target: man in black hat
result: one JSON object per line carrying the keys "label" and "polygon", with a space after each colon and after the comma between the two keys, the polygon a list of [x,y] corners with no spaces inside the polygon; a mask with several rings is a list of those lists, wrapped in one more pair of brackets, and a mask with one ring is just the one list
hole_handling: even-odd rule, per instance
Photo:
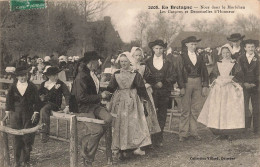
{"label": "man in black hat", "polygon": [[235,34],[231,34],[230,37],[227,37],[227,40],[231,42],[231,50],[230,50],[232,54],[232,59],[237,59],[241,53],[242,49],[241,48],[241,42],[242,42],[244,37],[246,36],[244,34],[243,36],[239,33],[233,33]]}
{"label": "man in black hat", "polygon": [[84,135],[81,141],[81,149],[80,153],[83,158],[84,164],[91,166],[94,160],[100,139],[104,133],[106,129],[107,125],[109,125],[112,121],[112,117],[107,111],[107,110],[100,105],[101,99],[107,98],[111,94],[107,91],[100,93],[99,90],[99,81],[95,73],[98,68],[99,64],[98,59],[102,58],[94,51],[90,51],[85,53],[83,58],[81,60],[81,65],[76,68],[77,72],[75,80],[74,80],[71,93],[72,93],[72,97],[75,97],[78,109],[79,116],[84,116],[90,118],[96,118],[104,120],[106,124],[103,128],[100,124],[90,123],[86,123],[87,129],[87,134]]}
{"label": "man in black hat", "polygon": [[65,98],[66,106],[64,110],[63,110],[66,114],[69,110],[69,107],[70,93],[68,88],[65,83],[58,79],[58,74],[61,70],[56,67],[48,66],[46,66],[44,72],[43,70],[43,74],[47,77],[47,80],[42,83],[40,87],[39,92],[41,103],[39,104],[41,107],[40,113],[41,115],[41,122],[45,124],[42,129],[41,132],[41,140],[44,144],[45,143],[47,142],[49,138],[50,128],[50,116],[52,113],[52,111],[59,111],[61,107],[62,101],[62,97],[64,96]]}
{"label": "man in black hat", "polygon": [[153,90],[153,97],[155,105],[157,109],[157,116],[160,128],[161,128],[161,132],[157,134],[152,135],[152,142],[154,146],[163,146],[163,131],[164,129],[167,116],[167,111],[169,99],[173,85],[176,81],[177,74],[175,72],[173,67],[170,62],[166,60],[166,55],[164,55],[164,50],[167,46],[167,43],[165,43],[161,40],[156,40],[154,41],[149,43],[149,46],[152,51],[152,57],[149,58],[146,62],[148,68],[150,69],[154,83],[151,83]]}
{"label": "man in black hat", "polygon": [[180,90],[180,95],[181,97],[185,94],[185,90],[184,86],[185,88],[183,77],[183,61],[181,56],[179,52],[177,51],[173,51],[173,53],[171,48],[168,48],[166,55],[168,60],[173,66],[173,67],[177,74],[177,79],[178,87]]}
{"label": "man in black hat", "polygon": [[[245,128],[247,129],[251,127],[251,122],[253,116],[253,129],[254,133],[258,133],[259,127],[259,93],[258,89],[259,83],[259,55],[257,55],[256,51],[256,47],[260,46],[259,45],[259,41],[257,40],[247,39],[249,40],[244,40],[242,43],[242,47],[245,51],[245,52],[239,56],[238,61],[239,62],[241,67],[244,74],[244,92],[245,112]],[[249,101],[251,97],[252,109],[252,115],[249,109]]]}
{"label": "man in black hat", "polygon": [[39,58],[36,54],[31,60],[32,66],[36,66],[37,64],[37,59]]}
{"label": "man in black hat", "polygon": [[[10,122],[11,127],[15,129],[26,129],[34,127],[38,123],[39,119],[39,99],[38,92],[37,88],[32,82],[28,81],[28,77],[29,69],[25,66],[21,66],[16,68],[15,75],[17,79],[13,83],[8,91],[6,102],[6,113]],[[32,150],[32,146],[34,142],[35,133],[30,133],[22,136],[18,135],[14,135],[13,141],[14,161],[14,167],[22,165],[29,166],[30,157],[30,153]]]}
{"label": "man in black hat", "polygon": [[27,61],[27,60],[28,55],[27,54],[22,56],[21,56],[17,62],[15,63],[15,67],[28,66]]}
{"label": "man in black hat", "polygon": [[[201,140],[201,138],[198,134],[197,129],[197,117],[201,109],[202,109],[203,103],[205,99],[203,97],[207,97],[207,89],[209,84],[208,73],[206,65],[203,60],[203,56],[196,52],[197,50],[197,44],[202,40],[197,38],[194,36],[190,36],[182,41],[182,56],[183,60],[184,70],[183,76],[185,84],[185,93],[182,100],[182,104],[183,108],[180,119],[179,130],[179,141],[182,142],[190,136],[194,137],[197,140]],[[197,105],[197,107],[194,106]]]}

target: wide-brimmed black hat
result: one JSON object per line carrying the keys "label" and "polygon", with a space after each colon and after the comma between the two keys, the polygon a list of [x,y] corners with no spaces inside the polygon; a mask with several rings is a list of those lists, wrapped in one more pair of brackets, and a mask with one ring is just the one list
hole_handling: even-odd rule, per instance
{"label": "wide-brimmed black hat", "polygon": [[163,40],[157,39],[159,40],[156,40],[152,42],[151,41],[148,45],[150,49],[151,47],[151,50],[154,46],[158,45],[161,46],[165,48],[167,47],[167,43],[164,43]]}
{"label": "wide-brimmed black hat", "polygon": [[80,61],[85,62],[83,63],[88,63],[89,61],[94,60],[103,59],[103,57],[99,56],[97,52],[93,51],[89,51],[84,53],[84,57],[83,58],[82,57]]}
{"label": "wide-brimmed black hat", "polygon": [[62,70],[57,67],[53,66],[52,66],[50,67],[49,67],[45,70],[44,70],[43,74],[48,76],[53,75],[59,74],[58,73]]}
{"label": "wide-brimmed black hat", "polygon": [[259,40],[247,39],[248,40],[243,40],[241,43],[242,47],[245,47],[246,44],[254,44],[256,48],[257,47],[259,46]]}
{"label": "wide-brimmed black hat", "polygon": [[227,37],[227,40],[233,42],[239,41],[240,40],[244,40],[242,39],[246,36],[244,34],[243,36],[239,33],[233,33],[235,34],[231,34],[230,37]]}
{"label": "wide-brimmed black hat", "polygon": [[14,74],[17,76],[26,75],[30,70],[31,69],[25,66],[19,66],[17,67],[16,68]]}
{"label": "wide-brimmed black hat", "polygon": [[31,59],[38,59],[40,57],[36,55]]}
{"label": "wide-brimmed black hat", "polygon": [[192,42],[200,42],[201,40],[202,39],[198,39],[194,36],[190,36],[181,41],[182,44],[184,44]]}
{"label": "wide-brimmed black hat", "polygon": [[21,59],[27,59],[28,55],[24,55],[19,58]]}

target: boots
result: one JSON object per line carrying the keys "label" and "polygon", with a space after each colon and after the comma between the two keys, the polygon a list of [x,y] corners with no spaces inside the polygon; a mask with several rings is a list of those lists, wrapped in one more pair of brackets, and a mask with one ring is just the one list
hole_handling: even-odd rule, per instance
{"label": "boots", "polygon": [[47,143],[49,139],[49,135],[46,133],[41,133],[41,142],[43,143]]}

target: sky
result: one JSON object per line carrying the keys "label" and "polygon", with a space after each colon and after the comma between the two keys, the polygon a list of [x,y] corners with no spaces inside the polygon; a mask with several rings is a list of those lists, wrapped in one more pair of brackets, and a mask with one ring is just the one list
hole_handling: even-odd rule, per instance
{"label": "sky", "polygon": [[[234,13],[230,14],[218,14],[212,13],[204,14],[206,13],[198,14],[192,13],[184,14],[184,18],[183,21],[186,25],[190,25],[191,22],[196,19],[200,19],[204,18],[208,20],[213,20],[216,16],[220,15],[226,19],[231,22],[235,18],[237,14],[241,14],[246,15],[252,14],[256,15],[260,17],[260,0],[138,0],[140,1],[134,0],[131,1],[127,0],[110,0],[110,5],[105,10],[102,14],[102,16],[110,16],[113,24],[115,28],[119,33],[121,38],[124,42],[129,42],[134,39],[134,32],[136,23],[135,19],[138,12],[143,11],[147,11],[152,14],[155,13],[159,13],[162,5],[170,7],[172,5],[177,6],[181,5],[182,6],[192,6],[194,10],[199,10],[201,5],[210,7],[215,6],[226,6],[230,5],[234,7],[245,7],[245,9],[236,9]],[[148,6],[156,6],[157,4],[160,9],[148,9]],[[191,30],[191,26],[186,26],[184,30]],[[163,15],[171,15],[173,14],[167,13]],[[184,11],[183,9],[178,11]],[[206,8],[202,10],[207,10]],[[169,10],[165,10],[166,12]]]}

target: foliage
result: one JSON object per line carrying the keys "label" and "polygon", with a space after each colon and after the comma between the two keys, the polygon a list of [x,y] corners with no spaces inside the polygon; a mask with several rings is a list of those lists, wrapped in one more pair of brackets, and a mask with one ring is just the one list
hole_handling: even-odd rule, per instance
{"label": "foliage", "polygon": [[[119,37],[113,41],[105,41],[106,29],[103,25],[103,28],[93,27],[92,19],[95,19],[96,15],[104,10],[108,5],[110,4],[104,1],[83,0],[79,1],[47,1],[47,8],[45,9],[9,11],[9,1],[0,1],[0,21],[1,43],[0,47],[1,55],[1,63],[5,61],[5,64],[11,60],[4,57],[8,55],[13,55],[13,59],[16,60],[21,56],[25,54],[33,55],[37,55],[41,57],[55,53],[58,55],[66,55],[73,50],[72,54],[76,55],[78,49],[81,54],[86,50],[87,40],[91,39],[91,43],[98,52],[104,52],[108,46],[115,50],[119,47],[117,43],[122,41]],[[113,43],[115,47],[111,44],[106,43]],[[107,26],[112,26],[112,24]]]}
{"label": "foliage", "polygon": [[161,39],[165,41],[166,42],[170,43],[172,42],[174,37],[184,28],[184,23],[182,22],[183,18],[183,15],[163,15],[159,13],[157,14],[152,15],[149,13],[145,12],[141,12],[137,14],[136,20],[137,24],[136,29],[137,34],[135,38],[141,41],[141,46],[146,46],[149,42],[157,39]]}
{"label": "foliage", "polygon": [[260,19],[254,15],[253,14],[246,16],[239,14],[241,15],[237,15],[235,20],[234,21],[234,29],[238,30],[236,31],[249,32],[247,31],[259,33],[260,31]]}
{"label": "foliage", "polygon": [[191,26],[195,31],[202,32],[212,32],[217,33],[228,34],[236,32],[244,33],[249,32],[256,33],[260,32],[260,20],[257,16],[252,14],[247,16],[240,14],[238,14],[234,20],[235,21],[229,22],[226,20],[227,19],[220,16],[219,16],[215,18],[211,21],[209,21],[205,19],[198,19],[194,20],[191,24]]}

